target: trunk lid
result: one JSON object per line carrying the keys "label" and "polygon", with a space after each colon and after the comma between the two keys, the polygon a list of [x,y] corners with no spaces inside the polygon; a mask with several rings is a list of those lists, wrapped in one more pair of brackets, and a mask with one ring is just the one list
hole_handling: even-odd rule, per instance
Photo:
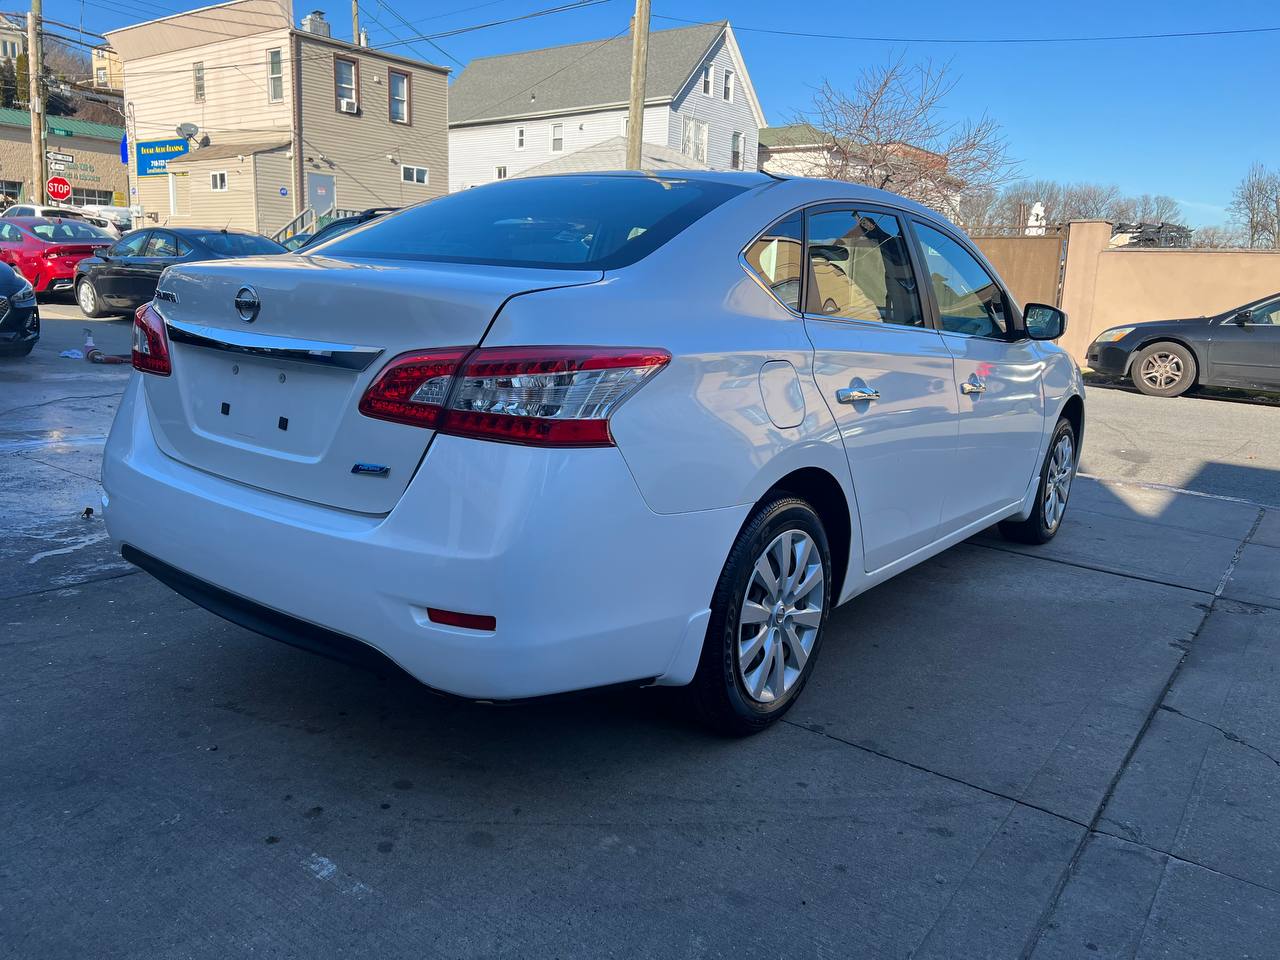
{"label": "trunk lid", "polygon": [[142,375],[150,418],[159,445],[167,455],[203,471],[287,496],[363,513],[384,514],[394,507],[414,473],[431,438],[430,430],[365,417],[356,408],[365,388],[392,357],[415,349],[477,345],[502,304],[514,294],[599,281],[601,272],[391,261],[343,261],[321,257],[283,256],[183,264],[165,271],[154,302],[167,324],[172,360],[171,377]]}

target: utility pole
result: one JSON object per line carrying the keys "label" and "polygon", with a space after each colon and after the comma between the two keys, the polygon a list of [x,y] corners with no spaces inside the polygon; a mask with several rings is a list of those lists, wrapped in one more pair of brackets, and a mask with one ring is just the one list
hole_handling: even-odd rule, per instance
{"label": "utility pole", "polygon": [[353,44],[360,45],[361,41],[358,0],[352,0],[351,7]]}
{"label": "utility pole", "polygon": [[42,205],[45,201],[46,163],[46,135],[43,97],[41,91],[41,80],[43,69],[41,34],[42,0],[31,0],[31,10],[27,13],[29,100],[32,157],[32,173],[31,202]]}
{"label": "utility pole", "polygon": [[647,65],[647,54],[650,20],[650,0],[636,0],[635,12],[631,24],[632,50],[629,111],[628,115],[626,168],[634,170],[641,170],[642,160],[643,126]]}

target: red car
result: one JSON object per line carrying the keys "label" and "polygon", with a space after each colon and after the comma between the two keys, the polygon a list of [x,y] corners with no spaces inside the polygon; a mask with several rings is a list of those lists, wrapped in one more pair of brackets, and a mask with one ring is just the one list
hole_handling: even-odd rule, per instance
{"label": "red car", "polygon": [[76,263],[110,246],[115,241],[109,234],[80,220],[63,218],[14,217],[0,219],[0,262],[9,263],[28,279],[37,293],[68,291],[72,289]]}

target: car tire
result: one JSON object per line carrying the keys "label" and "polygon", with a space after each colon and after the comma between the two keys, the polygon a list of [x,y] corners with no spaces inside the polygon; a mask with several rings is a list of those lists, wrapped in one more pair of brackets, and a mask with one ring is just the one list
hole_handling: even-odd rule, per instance
{"label": "car tire", "polygon": [[34,348],[36,341],[32,340],[15,347],[8,347],[0,348],[0,358],[18,358],[28,356]]}
{"label": "car tire", "polygon": [[757,507],[735,540],[713,595],[710,619],[699,665],[689,690],[698,719],[713,729],[728,736],[743,736],[759,732],[777,721],[794,703],[810,677],[820,648],[827,616],[834,599],[831,560],[826,535],[815,509],[802,499],[780,495]]}
{"label": "car tire", "polygon": [[1166,398],[1180,396],[1194,385],[1197,375],[1197,365],[1194,355],[1181,344],[1170,342],[1159,342],[1145,347],[1136,354],[1130,368],[1130,377],[1137,389],[1146,395]]}
{"label": "car tire", "polygon": [[91,280],[86,278],[81,280],[76,286],[75,293],[77,302],[85,316],[94,319],[102,317],[105,312]]}
{"label": "car tire", "polygon": [[1061,417],[1056,426],[1043,462],[1033,512],[1024,520],[1004,520],[999,525],[1000,534],[1008,541],[1030,544],[1044,544],[1053,538],[1061,527],[1079,459],[1078,443],[1074,428],[1069,420]]}

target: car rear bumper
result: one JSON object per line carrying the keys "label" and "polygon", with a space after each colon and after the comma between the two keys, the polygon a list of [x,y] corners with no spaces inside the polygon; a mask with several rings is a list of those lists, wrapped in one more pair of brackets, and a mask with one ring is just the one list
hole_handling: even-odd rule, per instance
{"label": "car rear bumper", "polygon": [[[296,643],[288,631],[302,625],[310,634],[367,644],[434,689],[474,699],[517,699],[634,681],[688,682],[696,665],[714,586],[747,506],[663,516],[647,509],[617,449],[551,450],[437,436],[403,497],[386,517],[354,514],[296,500],[219,478],[171,459],[155,445],[137,373],[124,396],[104,456],[105,515],[110,534],[133,558],[201,605],[265,634]],[[495,617],[493,631],[471,630],[432,622],[429,607]],[[231,613],[250,610],[254,623]]]}

